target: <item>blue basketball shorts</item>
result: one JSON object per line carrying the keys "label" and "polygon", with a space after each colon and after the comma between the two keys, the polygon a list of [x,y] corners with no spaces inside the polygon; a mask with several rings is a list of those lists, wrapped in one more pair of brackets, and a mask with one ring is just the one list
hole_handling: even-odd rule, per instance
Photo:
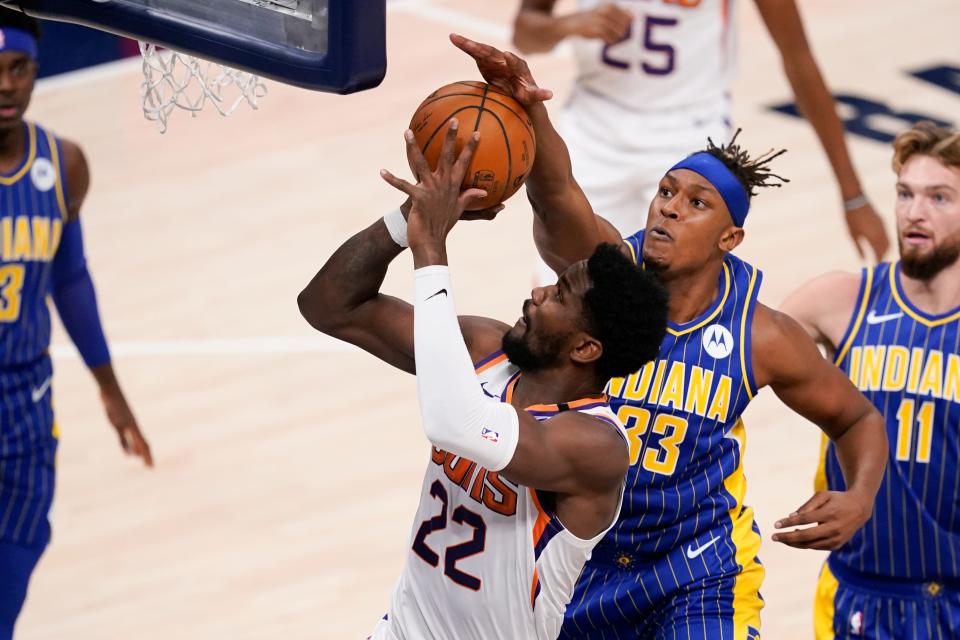
{"label": "blue basketball shorts", "polygon": [[51,534],[49,515],[55,489],[55,460],[58,440],[53,416],[50,385],[52,370],[48,358],[25,366],[0,371],[0,640],[7,640],[12,636],[14,623],[24,603],[31,574],[50,540]]}
{"label": "blue basketball shorts", "polygon": [[719,638],[734,640],[760,640],[760,612],[764,604],[759,592],[765,571],[757,557],[760,545],[760,536],[750,508],[744,508],[731,524],[709,530],[655,558],[642,558],[628,550],[599,546],[578,581],[560,636],[563,640],[593,640],[621,638],[659,640],[711,640]]}
{"label": "blue basketball shorts", "polygon": [[814,627],[816,640],[848,639],[853,640],[931,640],[960,638],[960,585],[949,585],[939,582],[912,582],[889,580],[873,580],[824,563],[817,587],[814,606]]}

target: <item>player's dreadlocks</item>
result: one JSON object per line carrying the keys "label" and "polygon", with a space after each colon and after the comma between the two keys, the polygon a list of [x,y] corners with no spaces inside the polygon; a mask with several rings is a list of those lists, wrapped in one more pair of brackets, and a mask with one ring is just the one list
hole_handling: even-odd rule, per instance
{"label": "player's dreadlocks", "polygon": [[[735,176],[744,188],[750,198],[757,195],[753,188],[780,187],[789,180],[771,172],[768,166],[771,161],[786,152],[786,148],[776,151],[772,149],[756,158],[750,158],[748,152],[740,147],[736,140],[742,129],[738,128],[736,132],[728,144],[718,146],[709,137],[707,147],[703,152],[710,154],[722,162]],[[774,178],[780,182],[773,182]]]}

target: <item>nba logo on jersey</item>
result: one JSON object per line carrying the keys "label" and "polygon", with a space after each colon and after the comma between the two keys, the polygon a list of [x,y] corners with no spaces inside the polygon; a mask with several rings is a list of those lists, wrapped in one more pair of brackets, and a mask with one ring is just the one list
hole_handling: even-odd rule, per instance
{"label": "nba logo on jersey", "polygon": [[33,164],[30,173],[32,182],[36,189],[42,192],[46,192],[53,188],[56,182],[56,174],[52,163],[47,158],[36,158]]}
{"label": "nba logo on jersey", "polygon": [[499,433],[488,428],[483,428],[481,433],[481,437],[495,443],[499,441]]}
{"label": "nba logo on jersey", "polygon": [[863,620],[864,616],[862,611],[856,611],[851,614],[849,621],[849,631],[851,635],[859,636],[863,636]]}
{"label": "nba logo on jersey", "polygon": [[720,359],[728,357],[733,352],[733,337],[729,330],[719,324],[715,324],[708,327],[703,331],[702,338],[702,344],[704,349],[709,355],[715,359]]}

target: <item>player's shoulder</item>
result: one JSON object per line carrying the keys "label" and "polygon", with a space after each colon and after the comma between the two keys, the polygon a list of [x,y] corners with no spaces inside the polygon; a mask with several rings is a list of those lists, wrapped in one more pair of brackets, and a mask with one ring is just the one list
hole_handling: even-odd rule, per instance
{"label": "player's shoulder", "polygon": [[465,315],[458,318],[462,334],[472,361],[477,362],[487,357],[501,349],[503,336],[511,328],[507,324],[501,321],[486,317]]}
{"label": "player's shoulder", "polygon": [[869,267],[865,272],[855,273],[840,271],[831,271],[808,281],[789,294],[780,306],[779,310],[797,321],[814,337],[819,341],[834,345],[843,333],[860,295],[865,275],[868,279],[873,270]]}
{"label": "player's shoulder", "polygon": [[543,425],[559,438],[554,439],[555,446],[561,446],[571,453],[576,463],[576,470],[588,480],[587,484],[593,488],[604,490],[616,487],[621,483],[629,467],[629,450],[624,436],[612,415],[608,417],[602,414],[571,410],[562,412],[544,421]]}
{"label": "player's shoulder", "polygon": [[585,453],[592,449],[609,451],[624,449],[626,441],[618,420],[612,412],[592,412],[572,410],[568,410],[559,413],[544,421],[545,426],[552,429],[564,429],[571,442],[584,448]]}
{"label": "player's shoulder", "polygon": [[76,142],[68,138],[57,137],[62,155],[63,163],[65,170],[69,172],[71,169],[75,169],[81,166],[86,168],[86,158],[82,147]]}

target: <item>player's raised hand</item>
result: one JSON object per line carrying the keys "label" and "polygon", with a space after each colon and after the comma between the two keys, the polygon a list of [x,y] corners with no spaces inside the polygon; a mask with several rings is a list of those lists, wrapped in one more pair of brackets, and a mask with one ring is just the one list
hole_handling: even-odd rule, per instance
{"label": "player's raised hand", "polygon": [[499,50],[491,46],[474,41],[457,34],[451,34],[450,39],[453,44],[476,60],[478,69],[486,82],[506,92],[525,107],[550,99],[553,95],[552,91],[538,87],[525,61],[512,53]]}
{"label": "player's raised hand", "polygon": [[849,491],[820,491],[788,517],[778,521],[773,525],[777,530],[812,524],[816,525],[807,528],[775,533],[772,539],[792,547],[804,549],[834,550],[843,545],[867,522],[872,512],[872,503],[861,496]]}
{"label": "player's raised hand", "polygon": [[872,250],[874,263],[881,261],[889,248],[890,242],[882,220],[870,203],[866,202],[858,208],[845,212],[845,222],[856,249],[861,258],[865,258],[862,243],[867,243]]}
{"label": "player's raised hand", "polygon": [[592,9],[569,16],[567,28],[570,34],[586,38],[599,39],[609,45],[623,40],[626,36],[633,21],[633,15],[625,9],[613,3],[604,3]]}
{"label": "player's raised hand", "polygon": [[479,132],[475,132],[458,156],[456,152],[456,140],[459,123],[456,119],[451,119],[444,136],[443,145],[436,169],[430,168],[417,145],[413,132],[408,129],[405,134],[407,156],[417,180],[415,185],[384,170],[380,173],[386,182],[409,196],[411,203],[408,219],[408,237],[412,248],[418,241],[444,242],[450,231],[471,203],[487,194],[486,190],[473,188],[462,190],[462,181],[479,142]]}

